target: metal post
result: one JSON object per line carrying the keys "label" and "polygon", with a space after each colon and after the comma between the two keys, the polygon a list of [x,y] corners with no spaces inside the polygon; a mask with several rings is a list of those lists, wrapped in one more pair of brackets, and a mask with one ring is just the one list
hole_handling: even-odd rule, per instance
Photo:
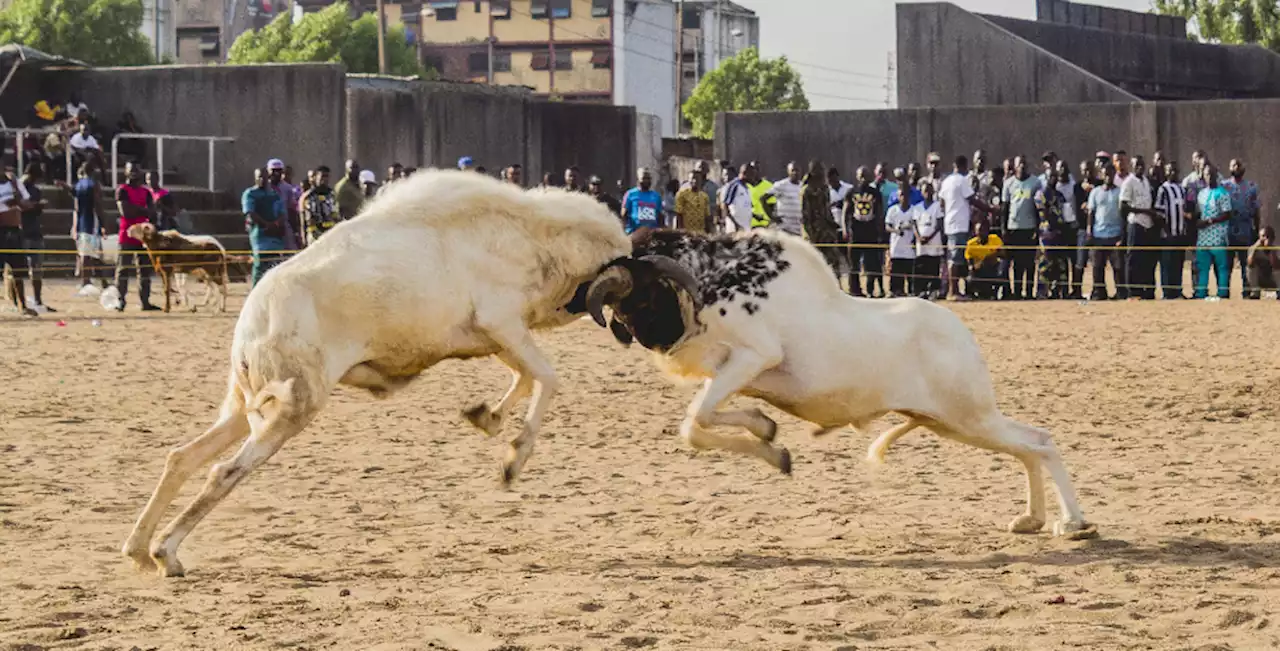
{"label": "metal post", "polygon": [[214,169],[215,161],[215,141],[211,139],[208,142],[208,189],[212,192],[214,191],[215,179],[215,173]]}
{"label": "metal post", "polygon": [[71,149],[68,145],[64,146],[65,170],[66,181],[69,186],[72,182],[72,160]]}
{"label": "metal post", "polygon": [[675,73],[675,134],[680,134],[683,130],[683,121],[681,116],[683,85],[683,27],[684,5],[683,0],[679,0],[676,4],[675,29],[674,39],[676,44]]}
{"label": "metal post", "polygon": [[121,136],[117,135],[112,139],[111,179],[113,188],[118,187],[118,143]]}
{"label": "metal post", "polygon": [[[15,157],[17,161],[17,173],[20,178],[24,174],[24,163],[23,148],[25,139],[26,129],[22,129],[17,132],[17,139],[15,143]],[[16,197],[20,199],[22,197]]]}
{"label": "metal post", "polygon": [[164,186],[164,137],[157,137],[157,169],[160,186]]}
{"label": "metal post", "polygon": [[549,31],[549,54],[550,58],[549,65],[549,94],[554,95],[555,91],[555,79],[556,55],[554,25],[554,14],[555,8],[549,1],[547,7],[547,12]]}

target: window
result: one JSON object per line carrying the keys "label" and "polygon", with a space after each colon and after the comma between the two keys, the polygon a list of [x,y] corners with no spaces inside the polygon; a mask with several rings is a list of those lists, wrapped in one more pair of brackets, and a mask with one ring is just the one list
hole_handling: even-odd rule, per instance
{"label": "window", "polygon": [[489,62],[487,52],[476,52],[468,55],[468,71],[473,74],[483,73],[487,73]]}
{"label": "window", "polygon": [[532,56],[530,69],[537,70],[548,70],[550,58],[548,52],[535,52]]}
{"label": "window", "polygon": [[437,21],[455,21],[457,18],[457,10],[455,6],[451,8],[439,8],[435,9],[435,16]]}
{"label": "window", "polygon": [[573,69],[573,52],[570,50],[557,50],[555,53],[555,70],[560,71]]}
{"label": "window", "polygon": [[598,50],[593,53],[590,61],[594,69],[607,69],[611,68],[612,58],[612,53],[607,50]]}
{"label": "window", "polygon": [[493,62],[493,68],[494,72],[511,72],[511,52],[495,52]]}
{"label": "window", "polygon": [[701,12],[697,9],[686,9],[683,14],[682,25],[683,29],[701,29]]}
{"label": "window", "polygon": [[530,10],[531,17],[537,19],[547,17],[548,5],[548,0],[532,0]]}
{"label": "window", "polygon": [[566,19],[571,17],[571,6],[572,0],[550,0],[550,4],[551,16],[556,19]]}
{"label": "window", "polygon": [[474,0],[473,4],[474,6],[474,13],[482,13],[482,9],[483,1],[481,0]]}
{"label": "window", "polygon": [[510,0],[490,0],[490,14],[495,19],[509,20],[511,17],[511,7]]}
{"label": "window", "polygon": [[610,15],[612,6],[613,0],[592,0],[591,16],[596,17],[605,17]]}

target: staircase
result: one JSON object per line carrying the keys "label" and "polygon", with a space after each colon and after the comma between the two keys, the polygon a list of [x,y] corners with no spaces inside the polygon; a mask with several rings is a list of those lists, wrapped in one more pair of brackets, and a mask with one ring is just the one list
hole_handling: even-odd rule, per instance
{"label": "staircase", "polygon": [[[209,191],[206,187],[183,185],[182,175],[175,171],[165,170],[166,186],[179,209],[185,209],[190,216],[194,233],[211,235],[217,238],[228,251],[247,251],[249,247],[248,235],[244,228],[244,217],[237,198],[226,193]],[[42,215],[41,224],[47,250],[65,252],[45,254],[45,276],[50,278],[69,277],[74,275],[76,244],[70,233],[73,225],[74,201],[70,191],[51,184],[41,184],[41,190],[48,203]],[[105,187],[100,205],[102,212],[101,218],[106,235],[103,243],[105,264],[115,265],[118,242],[117,238],[119,213],[114,200],[114,188],[109,191]]]}

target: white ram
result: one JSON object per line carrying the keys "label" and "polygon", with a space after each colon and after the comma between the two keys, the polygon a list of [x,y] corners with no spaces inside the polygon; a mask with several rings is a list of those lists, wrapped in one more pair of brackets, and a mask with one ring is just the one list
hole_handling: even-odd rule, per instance
{"label": "white ram", "polygon": [[[777,424],[759,409],[718,410],[735,393],[758,398],[817,427],[817,435],[847,426],[859,429],[892,412],[908,420],[882,434],[870,446],[868,458],[879,463],[892,443],[920,425],[957,442],[1013,455],[1026,466],[1028,510],[1009,524],[1010,532],[1038,532],[1046,522],[1043,470],[1047,469],[1057,489],[1062,516],[1053,529],[1059,534],[1085,538],[1097,532],[1083,517],[1067,470],[1048,432],[1010,419],[999,411],[985,361],[971,332],[952,311],[921,299],[872,300],[845,295],[817,250],[799,237],[759,231],[717,237],[661,229],[633,234],[633,257],[658,256],[674,259],[692,273],[699,289],[688,293],[630,258],[615,262],[598,277],[587,293],[588,312],[605,327],[604,306],[612,308],[611,331],[625,345],[634,340],[655,352],[659,367],[674,376],[704,380],[681,426],[681,436],[695,449],[720,449],[755,456],[790,474],[792,458],[785,448],[773,445]],[[710,429],[719,426],[745,427],[752,435],[718,433]]]}
{"label": "white ram", "polygon": [[[384,398],[441,360],[495,355],[512,370],[514,382],[495,408],[482,404],[463,413],[470,422],[490,435],[496,433],[511,406],[532,394],[522,433],[510,441],[502,471],[504,483],[514,479],[533,450],[535,439],[556,387],[555,371],[533,342],[531,330],[568,324],[584,312],[586,287],[607,264],[630,253],[630,243],[614,215],[590,195],[554,189],[524,191],[476,173],[455,171],[425,171],[391,186],[365,205],[359,217],[343,222],[299,254],[268,272],[249,294],[234,330],[227,391],[216,424],[195,439],[170,451],[161,479],[122,549],[141,569],[157,569],[164,577],[184,574],[176,553],[181,542],[233,487],[312,421],[338,383],[364,389]],[[159,521],[187,477],[242,439],[243,443],[231,459],[214,465],[202,490],[147,550]],[[676,267],[670,260],[637,263],[643,268]]]}

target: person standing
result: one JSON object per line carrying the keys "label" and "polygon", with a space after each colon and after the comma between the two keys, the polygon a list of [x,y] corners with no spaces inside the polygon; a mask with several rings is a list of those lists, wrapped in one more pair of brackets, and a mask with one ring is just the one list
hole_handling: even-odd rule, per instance
{"label": "person standing", "polygon": [[802,208],[802,227],[810,242],[816,246],[831,268],[838,282],[840,270],[840,258],[842,254],[839,245],[839,229],[830,212],[830,196],[825,168],[819,160],[811,160],[808,167],[808,173],[803,177],[800,196]]}
{"label": "person standing", "polygon": [[603,204],[616,216],[620,216],[621,212],[621,203],[611,195],[603,191],[602,179],[598,176],[594,175],[589,178],[587,188],[587,193],[599,202]]}
{"label": "person standing", "polygon": [[920,297],[935,300],[942,296],[943,290],[941,273],[943,257],[945,253],[945,219],[941,202],[936,199],[932,184],[927,184],[924,189],[925,199],[922,203],[912,207],[912,222],[916,244],[916,257],[913,273],[916,277],[914,292]]}
{"label": "person standing", "polygon": [[15,251],[23,249],[22,220],[23,211],[32,207],[30,197],[22,183],[7,169],[0,172],[0,273],[4,273],[4,266],[8,266],[14,282],[8,288],[8,298],[17,310],[25,316],[38,316],[37,312],[25,305],[25,293],[19,272],[26,264],[25,256]]}
{"label": "person standing", "polygon": [[843,216],[850,243],[848,282],[850,295],[864,296],[860,272],[866,276],[866,294],[871,295],[882,272],[883,259],[879,255],[878,245],[882,210],[881,206],[883,199],[880,191],[869,178],[869,170],[865,167],[859,167],[856,172],[857,185],[846,198],[843,211]]}
{"label": "person standing", "polygon": [[354,218],[359,212],[364,202],[364,194],[362,190],[360,176],[361,169],[357,161],[353,159],[348,159],[345,166],[346,174],[334,186],[335,209],[338,213],[338,220],[343,221]]}
{"label": "person standing", "polygon": [[1041,253],[1038,271],[1039,280],[1038,287],[1042,282],[1044,294],[1037,294],[1038,298],[1065,299],[1069,293],[1069,261],[1072,251],[1067,242],[1074,242],[1074,232],[1069,232],[1064,215],[1068,201],[1057,188],[1058,183],[1053,170],[1048,170],[1048,183],[1041,193],[1038,203],[1038,236],[1041,248]]}
{"label": "person standing", "polygon": [[949,260],[947,298],[956,301],[967,300],[966,296],[960,292],[960,280],[968,276],[965,252],[973,219],[972,210],[976,208],[990,215],[991,207],[977,197],[967,177],[968,159],[961,154],[953,160],[953,173],[944,179],[939,193],[939,197],[944,215],[944,232]]}
{"label": "person standing", "polygon": [[[25,256],[27,274],[31,281],[35,310],[53,313],[58,310],[44,304],[42,296],[42,269],[45,245],[41,223],[44,209],[48,203],[38,185],[43,178],[43,170],[37,162],[24,169],[22,183],[29,197],[28,207],[22,211],[21,219],[22,239],[22,248],[26,250]],[[15,279],[19,278],[18,269],[13,269]]]}
{"label": "person standing", "polygon": [[578,166],[574,165],[566,168],[563,175],[564,181],[564,189],[571,192],[582,192],[584,189],[580,170]]}
{"label": "person standing", "polygon": [[1197,277],[1194,298],[1207,298],[1207,292],[1210,266],[1216,271],[1217,299],[1229,298],[1230,267],[1228,251],[1232,203],[1230,195],[1219,183],[1216,166],[1206,161],[1202,169],[1204,188],[1197,193],[1197,212],[1198,218],[1196,260]]}
{"label": "person standing", "polygon": [[909,194],[900,188],[898,202],[890,207],[886,215],[885,228],[889,235],[889,251],[890,265],[889,296],[894,298],[915,295],[915,262],[917,255],[914,236],[915,232],[914,216],[917,210],[923,210],[923,205],[911,206]]}
{"label": "person standing", "polygon": [[771,215],[777,201],[771,196],[766,197],[765,194],[774,184],[764,177],[762,168],[758,162],[751,162],[750,167],[750,175],[747,180],[750,190],[753,207],[751,228],[767,228],[772,225]]}
{"label": "person standing", "polygon": [[1092,281],[1091,300],[1108,300],[1105,274],[1107,265],[1111,266],[1113,277],[1118,285],[1122,276],[1120,269],[1120,247],[1124,231],[1124,219],[1121,215],[1119,202],[1120,190],[1115,184],[1116,176],[1109,165],[1104,167],[1100,186],[1094,188],[1090,194],[1087,206],[1089,214],[1088,244],[1092,250]]}
{"label": "person standing", "polygon": [[144,177],[144,183],[151,193],[156,213],[156,226],[158,230],[178,230],[177,215],[178,211],[172,195],[169,190],[163,188],[159,182],[158,173],[149,170]]}
{"label": "person standing", "polygon": [[[93,167],[86,162],[79,167],[77,180],[71,191],[73,199],[73,218],[71,235],[76,244],[77,254],[77,274],[81,281],[81,295],[87,292],[86,288],[92,284],[92,278],[97,275],[103,259],[103,239],[105,232],[101,207],[101,191],[97,182],[93,177]],[[104,276],[101,280],[102,289],[106,289],[107,282]]]}
{"label": "person standing", "polygon": [[707,194],[704,188],[703,166],[696,166],[690,173],[688,183],[684,184],[677,193],[675,199],[675,228],[683,229],[691,232],[708,233],[711,220],[710,207]]}
{"label": "person standing", "polygon": [[640,167],[637,172],[637,186],[627,191],[622,200],[622,212],[621,216],[624,226],[624,231],[629,235],[642,228],[657,229],[662,227],[663,203],[661,195],[652,189],[653,178],[650,169],[646,167]]}
{"label": "person standing", "polygon": [[749,181],[754,173],[754,168],[748,163],[740,166],[738,177],[724,184],[721,189],[723,196],[722,203],[724,207],[723,214],[725,215],[723,228],[725,232],[745,231],[750,229],[753,222],[754,208]]}
{"label": "person standing", "polygon": [[1035,197],[1044,187],[1039,177],[1032,176],[1025,156],[1019,155],[1014,158],[1015,176],[1005,182],[1002,198],[1007,208],[1007,216],[1004,243],[1010,250],[1011,266],[1013,273],[1011,297],[1015,299],[1032,299],[1034,292],[1038,218]]}
{"label": "person standing", "polygon": [[301,248],[300,238],[296,235],[303,231],[299,211],[301,192],[298,187],[289,182],[285,177],[286,167],[281,159],[270,159],[267,166],[271,174],[270,179],[271,187],[279,193],[286,211],[285,232],[285,245],[288,250],[297,250]]}
{"label": "person standing", "polygon": [[708,161],[704,160],[699,160],[695,167],[701,174],[703,180],[701,189],[707,197],[709,209],[708,228],[707,232],[711,232],[712,228],[719,218],[719,210],[718,193],[721,186],[711,177],[711,167]]}
{"label": "person standing", "polygon": [[[761,197],[762,204],[769,214],[771,225],[783,231],[796,236],[802,236],[803,232],[802,226],[801,171],[793,160],[787,164],[787,176],[770,187]],[[764,203],[767,198],[773,199],[773,206],[771,212],[769,203]]]}
{"label": "person standing", "polygon": [[504,172],[504,180],[508,183],[518,186],[523,186],[523,168],[521,164],[516,163],[508,166]]}
{"label": "person standing", "polygon": [[335,206],[335,194],[329,183],[330,169],[322,165],[315,170],[312,187],[303,194],[299,201],[306,246],[310,246],[336,225],[338,218]]}
{"label": "person standing", "polygon": [[142,311],[152,311],[162,309],[150,303],[152,265],[141,242],[127,234],[128,228],[135,224],[151,222],[155,210],[150,189],[144,185],[142,171],[131,161],[125,168],[126,182],[116,190],[116,201],[119,214],[118,246],[117,261],[115,271],[115,283],[119,293],[119,301],[116,311],[123,311],[125,307],[130,273],[136,274],[139,279],[139,297]]}
{"label": "person standing", "polygon": [[[1278,290],[1276,273],[1280,268],[1280,256],[1275,249],[1275,232],[1272,226],[1268,225],[1261,228],[1259,238],[1247,251],[1248,286],[1260,298],[1262,289]],[[1280,300],[1280,290],[1275,297]]]}
{"label": "person standing", "polygon": [[1256,241],[1260,223],[1260,212],[1259,189],[1253,180],[1245,178],[1245,165],[1241,159],[1232,159],[1229,164],[1229,178],[1221,185],[1230,195],[1232,202],[1232,219],[1229,225],[1229,245],[1233,250],[1229,253],[1230,267],[1240,269],[1244,290],[1244,299],[1255,299],[1260,297],[1248,284],[1248,248]]}
{"label": "person standing", "polygon": [[1065,161],[1059,160],[1055,169],[1056,179],[1055,187],[1064,199],[1063,208],[1063,230],[1061,238],[1062,245],[1071,248],[1064,250],[1070,274],[1068,298],[1081,299],[1084,271],[1087,261],[1086,256],[1087,219],[1085,215],[1088,196],[1083,187],[1085,180],[1076,181],[1071,175],[1069,168]]}
{"label": "person standing", "polygon": [[372,170],[365,169],[360,172],[359,178],[361,190],[363,194],[363,199],[366,201],[374,197],[377,193],[380,187],[377,181],[375,174]]}
{"label": "person standing", "polygon": [[843,207],[845,199],[854,188],[852,184],[843,181],[837,168],[832,166],[828,171],[828,185],[830,193],[832,216],[840,229],[841,241],[846,241],[848,235],[843,217]]}
{"label": "person standing", "polygon": [[[1126,269],[1129,296],[1149,300],[1155,299],[1155,270],[1157,258],[1154,250],[1161,242],[1159,226],[1156,221],[1162,215],[1153,208],[1152,197],[1141,158],[1135,159],[1133,173],[1122,176],[1123,181],[1120,187],[1120,209],[1127,222],[1127,244],[1129,248]],[[1122,152],[1117,152],[1117,163],[1128,164]]]}
{"label": "person standing", "polygon": [[251,287],[255,286],[269,270],[283,261],[284,257],[281,252],[286,250],[285,233],[286,212],[279,193],[270,186],[271,171],[264,167],[255,170],[254,185],[242,193],[242,209],[246,217],[251,222],[250,239],[252,258]]}
{"label": "person standing", "polygon": [[1162,216],[1160,223],[1161,244],[1164,248],[1160,254],[1161,286],[1164,300],[1186,299],[1183,289],[1183,272],[1187,255],[1187,248],[1193,245],[1192,229],[1186,218],[1188,214],[1186,210],[1186,191],[1178,179],[1179,170],[1176,161],[1170,160],[1165,165],[1163,176],[1165,180],[1157,191],[1155,206]]}

